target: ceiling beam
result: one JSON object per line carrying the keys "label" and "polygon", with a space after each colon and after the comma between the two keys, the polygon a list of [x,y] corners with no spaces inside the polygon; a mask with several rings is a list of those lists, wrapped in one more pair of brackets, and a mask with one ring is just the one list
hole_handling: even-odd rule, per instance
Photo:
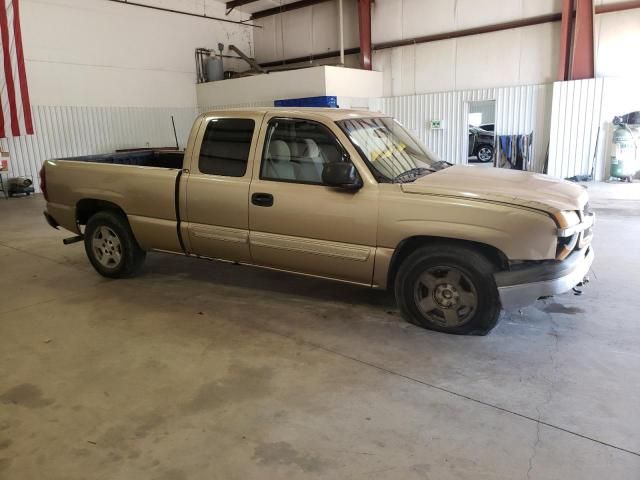
{"label": "ceiling beam", "polygon": [[232,0],[227,2],[226,3],[226,9],[229,10],[252,3],[253,3],[259,0]]}
{"label": "ceiling beam", "polygon": [[[317,60],[332,58],[340,56],[340,51],[331,51],[329,52],[325,52],[311,56],[298,57],[268,62],[259,63],[261,67],[268,68],[287,65],[299,63],[310,62]],[[344,54],[347,55],[354,55],[360,53],[360,47],[345,49]]]}
{"label": "ceiling beam", "polygon": [[[255,19],[262,18],[293,10],[310,6],[320,3],[326,2],[331,0],[301,0],[299,1],[255,12],[251,16],[251,20]],[[622,11],[624,10],[640,8],[640,0],[630,0],[609,4],[595,6],[595,13],[598,14]],[[255,2],[256,0],[232,0],[226,3],[227,9]]]}
{"label": "ceiling beam", "polygon": [[640,8],[640,1],[636,0],[632,1],[629,1],[613,3],[595,6],[595,14],[610,13],[617,12],[632,9],[636,9]]}
{"label": "ceiling beam", "polygon": [[[533,17],[486,26],[448,32],[413,38],[374,44],[373,49],[374,51],[438,41],[506,30],[560,21],[562,16],[560,13]],[[260,65],[264,67],[269,67],[296,63],[309,62],[315,60],[337,57],[341,54],[338,50],[314,55],[280,60],[271,62],[261,63]],[[345,55],[360,54],[360,48],[352,48],[345,50]]]}
{"label": "ceiling beam", "polygon": [[184,11],[167,8],[124,0],[105,0],[122,5],[139,7],[158,11],[195,17],[240,25],[252,28],[261,27],[239,21],[216,17]]}
{"label": "ceiling beam", "polygon": [[547,23],[561,21],[561,13],[556,14],[550,14],[532,17],[484,26],[429,35],[425,36],[386,42],[374,44],[373,50],[378,50],[406,46],[421,43],[426,43],[443,40],[495,32],[512,29],[537,25]]}
{"label": "ceiling beam", "polygon": [[326,2],[331,0],[301,0],[299,1],[279,6],[256,12],[251,15],[251,20],[253,20],[279,14],[285,12],[298,9],[308,7],[317,4]]}

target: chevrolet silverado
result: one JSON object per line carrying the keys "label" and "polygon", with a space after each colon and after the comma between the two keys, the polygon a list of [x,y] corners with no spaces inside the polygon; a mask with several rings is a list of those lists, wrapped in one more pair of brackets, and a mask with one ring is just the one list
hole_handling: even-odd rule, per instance
{"label": "chevrolet silverado", "polygon": [[83,241],[91,265],[103,276],[114,278],[131,276],[139,270],[149,250],[239,263],[341,281],[380,289],[393,288],[402,315],[420,327],[456,334],[487,334],[495,325],[502,309],[518,309],[544,297],[564,293],[583,281],[594,258],[591,243],[594,215],[589,209],[587,191],[580,186],[537,173],[456,165],[438,159],[398,122],[383,114],[337,109],[260,109],[213,111],[197,117],[184,152],[141,151],[47,160],[41,170],[41,188],[47,201],[45,216],[50,226],[66,228],[77,235],[65,242]]}

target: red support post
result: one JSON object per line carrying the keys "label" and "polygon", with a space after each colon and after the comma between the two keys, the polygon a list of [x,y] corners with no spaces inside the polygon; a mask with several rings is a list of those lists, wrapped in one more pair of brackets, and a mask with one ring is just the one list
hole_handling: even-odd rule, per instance
{"label": "red support post", "polygon": [[594,30],[593,19],[594,15],[593,0],[575,0],[576,4],[576,14],[573,53],[571,65],[571,71],[570,78],[573,80],[590,78],[594,78]]}
{"label": "red support post", "polygon": [[559,57],[558,78],[559,81],[565,81],[569,79],[569,75],[571,54],[571,41],[573,30],[573,22],[574,0],[562,0],[561,25]]}
{"label": "red support post", "polygon": [[361,63],[361,68],[367,70],[372,70],[372,50],[371,27],[371,0],[358,0],[359,26],[360,49]]}

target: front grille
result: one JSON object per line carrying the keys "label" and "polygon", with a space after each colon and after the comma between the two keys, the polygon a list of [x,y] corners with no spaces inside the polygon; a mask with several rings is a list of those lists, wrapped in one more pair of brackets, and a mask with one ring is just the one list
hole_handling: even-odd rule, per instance
{"label": "front grille", "polygon": [[[593,233],[593,226],[592,226],[581,232],[577,247],[581,249],[590,244],[592,239]],[[581,221],[590,216],[594,215],[594,214],[588,201],[584,206],[581,217]]]}
{"label": "front grille", "polygon": [[559,237],[558,240],[556,252],[556,260],[563,260],[569,256],[575,249],[578,243],[578,238],[580,234],[577,233],[569,237]]}
{"label": "front grille", "polygon": [[583,248],[591,243],[591,242],[593,235],[593,228],[591,227],[587,229],[585,229],[582,233],[581,231],[580,238],[578,244],[578,248]]}

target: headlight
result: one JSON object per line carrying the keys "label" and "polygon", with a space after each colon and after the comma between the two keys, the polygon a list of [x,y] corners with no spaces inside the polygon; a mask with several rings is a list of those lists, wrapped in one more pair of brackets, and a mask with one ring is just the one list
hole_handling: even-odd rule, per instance
{"label": "headlight", "polygon": [[554,214],[555,221],[558,226],[558,242],[556,252],[556,260],[563,260],[572,252],[576,245],[579,236],[572,231],[574,226],[580,223],[580,216],[574,211],[562,211]]}
{"label": "headlight", "polygon": [[[559,229],[567,229],[568,227],[572,227],[580,223],[580,218],[577,212],[573,211],[562,211],[554,214],[554,218]],[[563,234],[559,236],[564,236]]]}
{"label": "headlight", "polygon": [[581,219],[577,211],[562,211],[554,214],[554,218],[558,227],[557,233],[558,237],[558,241],[556,253],[556,260],[563,260],[568,257],[571,252],[575,249],[580,235],[579,234],[576,227],[581,223]]}

